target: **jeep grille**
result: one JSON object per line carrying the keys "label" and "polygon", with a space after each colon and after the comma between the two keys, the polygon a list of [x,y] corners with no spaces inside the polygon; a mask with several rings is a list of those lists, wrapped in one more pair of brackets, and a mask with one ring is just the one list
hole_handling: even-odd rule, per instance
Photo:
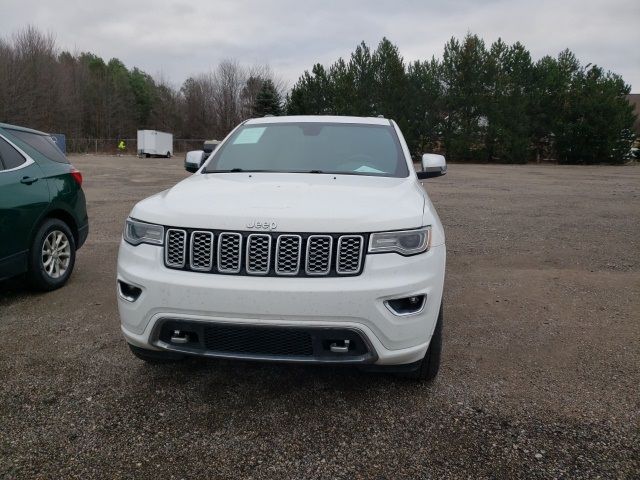
{"label": "jeep grille", "polygon": [[166,241],[167,247],[165,250],[165,263],[168,267],[181,268],[185,266],[186,248],[186,231],[178,229],[168,229],[166,233]]}
{"label": "jeep grille", "polygon": [[367,235],[337,234],[254,233],[180,229],[168,227],[167,231],[164,260],[167,268],[212,273],[246,275],[291,276],[351,276],[361,274],[364,264]]}

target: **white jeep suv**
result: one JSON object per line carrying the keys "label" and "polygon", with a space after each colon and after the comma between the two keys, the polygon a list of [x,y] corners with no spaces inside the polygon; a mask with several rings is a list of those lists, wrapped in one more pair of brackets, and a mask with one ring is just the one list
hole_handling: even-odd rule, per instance
{"label": "white jeep suv", "polygon": [[382,118],[315,116],[253,118],[236,127],[207,159],[201,151],[188,153],[187,170],[196,157],[195,174],[167,190],[138,202],[127,219],[118,257],[117,294],[123,333],[134,354],[148,362],[174,361],[189,355],[238,359],[351,365],[397,372],[422,379],[432,379],[438,372],[442,338],[442,301],[445,270],[445,237],[439,218],[419,180],[446,173],[444,156],[425,154],[422,159],[422,171],[416,174],[405,140],[395,122]]}

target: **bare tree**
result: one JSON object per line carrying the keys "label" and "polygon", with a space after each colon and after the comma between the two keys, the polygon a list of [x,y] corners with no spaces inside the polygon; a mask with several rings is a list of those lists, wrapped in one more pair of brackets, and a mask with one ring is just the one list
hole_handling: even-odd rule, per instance
{"label": "bare tree", "polygon": [[56,75],[51,75],[56,69],[56,53],[55,40],[52,34],[43,34],[32,26],[28,26],[14,35],[11,47],[5,41],[2,50],[3,63],[6,62],[2,77],[3,103],[2,110],[7,118],[41,128],[51,128],[54,124],[54,114],[57,105],[59,87]]}
{"label": "bare tree", "polygon": [[225,135],[242,119],[241,108],[241,93],[246,77],[245,71],[235,59],[226,59],[219,64],[213,75],[215,88],[215,112],[217,121],[216,129],[217,127],[216,135],[221,136]]}
{"label": "bare tree", "polygon": [[184,98],[181,94],[180,90],[174,87],[168,79],[162,74],[159,74],[154,78],[156,86],[156,93],[151,114],[151,124],[152,128],[163,131],[169,131],[179,133],[183,132],[184,126]]}
{"label": "bare tree", "polygon": [[11,118],[12,114],[11,107],[11,99],[15,92],[13,92],[14,86],[13,79],[15,75],[13,71],[15,67],[15,62],[14,51],[11,44],[0,38],[0,121],[6,121]]}
{"label": "bare tree", "polygon": [[201,74],[190,78],[185,81],[182,87],[181,92],[184,104],[184,134],[185,138],[207,138],[212,136],[217,129],[217,121],[215,105],[216,99],[216,81],[213,73]]}
{"label": "bare tree", "polygon": [[106,62],[100,57],[89,52],[59,52],[53,35],[29,26],[10,37],[0,40],[0,121],[18,124],[56,133],[64,133],[73,138],[132,138],[138,128],[151,128],[168,131],[181,138],[222,138],[241,121],[256,114],[253,110],[258,93],[266,81],[271,81],[281,95],[286,91],[285,83],[266,65],[256,65],[246,68],[234,59],[226,59],[209,72],[191,76],[178,89],[161,76],[154,78],[136,68],[129,69],[119,60],[114,58]]}

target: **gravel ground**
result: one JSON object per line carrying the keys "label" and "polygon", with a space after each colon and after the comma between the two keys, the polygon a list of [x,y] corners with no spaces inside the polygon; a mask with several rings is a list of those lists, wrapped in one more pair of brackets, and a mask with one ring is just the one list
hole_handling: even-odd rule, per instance
{"label": "gravel ground", "polygon": [[434,384],[419,384],[389,376],[339,369],[192,359],[176,366],[148,366],[131,355],[120,334],[114,287],[117,247],[124,219],[135,202],[186,177],[180,157],[170,160],[80,156],[71,159],[84,173],[91,227],[90,239],[79,253],[75,271],[67,287],[45,295],[31,293],[18,280],[0,283],[0,477],[7,478],[477,478],[640,478],[640,169],[636,167],[592,167],[451,165],[446,177],[428,181],[427,187],[446,228],[448,251],[443,368]]}

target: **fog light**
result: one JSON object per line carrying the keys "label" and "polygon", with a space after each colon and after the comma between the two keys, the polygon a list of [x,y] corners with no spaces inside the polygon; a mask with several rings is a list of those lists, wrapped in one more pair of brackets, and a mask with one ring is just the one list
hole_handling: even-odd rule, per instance
{"label": "fog light", "polygon": [[387,308],[395,315],[400,316],[413,315],[422,312],[426,303],[426,295],[423,294],[395,299],[387,300],[384,303]]}
{"label": "fog light", "polygon": [[127,301],[131,302],[135,302],[139,297],[142,292],[141,288],[135,286],[122,281],[118,280],[118,288],[120,297]]}

